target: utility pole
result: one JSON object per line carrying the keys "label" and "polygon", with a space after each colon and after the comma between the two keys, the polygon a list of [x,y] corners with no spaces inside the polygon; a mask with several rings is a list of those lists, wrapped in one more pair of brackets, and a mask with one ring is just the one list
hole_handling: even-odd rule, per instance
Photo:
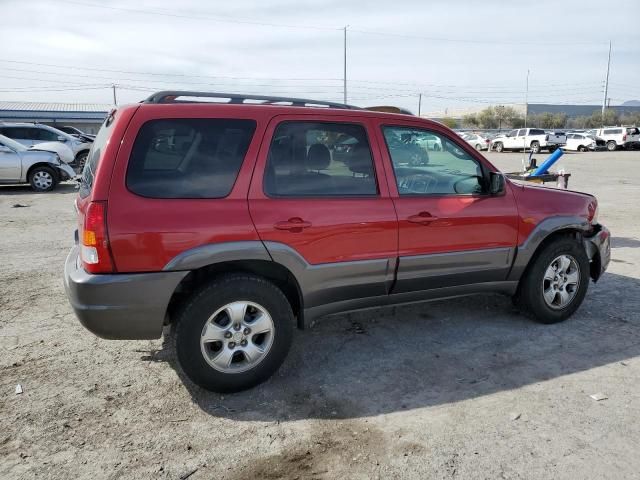
{"label": "utility pole", "polygon": [[607,68],[606,78],[605,82],[603,102],[602,109],[602,127],[604,127],[604,122],[606,106],[608,93],[608,87],[610,68],[611,52],[612,46],[610,40],[609,44],[609,48]]}
{"label": "utility pole", "polygon": [[419,118],[421,115],[421,107],[422,95],[420,92],[419,96],[418,113]]}
{"label": "utility pole", "polygon": [[116,85],[117,84],[112,84],[113,96],[113,103],[116,107],[117,105],[116,86]]}
{"label": "utility pole", "polygon": [[348,24],[343,28],[344,32],[344,55],[343,78],[343,96],[344,104],[347,104],[347,30]]}
{"label": "utility pole", "polygon": [[523,147],[524,145],[523,152],[527,151],[526,150],[526,130],[527,126],[528,108],[528,101],[529,79],[530,71],[528,68],[526,78],[525,103],[525,109],[524,124],[525,134],[523,137]]}

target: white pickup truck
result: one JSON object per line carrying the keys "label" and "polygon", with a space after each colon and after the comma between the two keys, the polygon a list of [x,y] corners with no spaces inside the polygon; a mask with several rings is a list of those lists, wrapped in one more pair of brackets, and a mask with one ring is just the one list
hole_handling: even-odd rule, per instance
{"label": "white pickup truck", "polygon": [[491,143],[491,149],[500,152],[508,150],[531,149],[532,152],[537,153],[545,149],[551,151],[556,149],[566,143],[566,135],[563,134],[559,135],[548,133],[541,129],[533,128],[513,130],[505,134],[494,138]]}

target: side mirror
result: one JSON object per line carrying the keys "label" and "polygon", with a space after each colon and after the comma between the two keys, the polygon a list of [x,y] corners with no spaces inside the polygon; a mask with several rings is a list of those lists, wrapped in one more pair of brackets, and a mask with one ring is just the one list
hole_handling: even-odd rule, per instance
{"label": "side mirror", "polygon": [[496,172],[490,172],[489,177],[489,193],[492,195],[499,195],[505,192],[505,179],[502,173]]}
{"label": "side mirror", "polygon": [[65,143],[67,140],[67,138],[63,136],[58,136],[57,139],[59,142]]}

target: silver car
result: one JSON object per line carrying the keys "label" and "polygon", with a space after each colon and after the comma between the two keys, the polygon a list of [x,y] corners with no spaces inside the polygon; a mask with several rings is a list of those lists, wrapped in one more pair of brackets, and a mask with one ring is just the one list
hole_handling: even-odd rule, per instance
{"label": "silver car", "polygon": [[47,125],[35,123],[14,123],[0,122],[0,135],[10,138],[28,147],[44,142],[59,142],[64,144],[72,150],[73,154],[73,159],[70,164],[78,173],[82,171],[89,151],[91,147],[91,142],[84,138],[78,138],[74,136]]}
{"label": "silver car", "polygon": [[61,180],[74,178],[75,172],[71,167],[62,161],[57,153],[46,150],[46,144],[35,145],[29,148],[0,134],[0,184],[12,184],[29,183],[34,191],[44,192],[53,190]]}

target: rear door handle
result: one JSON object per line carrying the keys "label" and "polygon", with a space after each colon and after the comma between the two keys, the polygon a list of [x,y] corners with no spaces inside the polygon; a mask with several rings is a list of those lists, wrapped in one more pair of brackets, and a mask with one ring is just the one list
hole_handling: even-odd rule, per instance
{"label": "rear door handle", "polygon": [[286,221],[281,221],[274,224],[274,228],[280,230],[288,230],[294,232],[299,232],[306,228],[308,228],[312,226],[311,222],[304,221],[304,220],[298,217],[294,217]]}
{"label": "rear door handle", "polygon": [[418,223],[423,225],[427,225],[432,222],[438,219],[438,217],[432,215],[428,212],[423,211],[415,215],[409,216],[407,220],[412,223]]}

